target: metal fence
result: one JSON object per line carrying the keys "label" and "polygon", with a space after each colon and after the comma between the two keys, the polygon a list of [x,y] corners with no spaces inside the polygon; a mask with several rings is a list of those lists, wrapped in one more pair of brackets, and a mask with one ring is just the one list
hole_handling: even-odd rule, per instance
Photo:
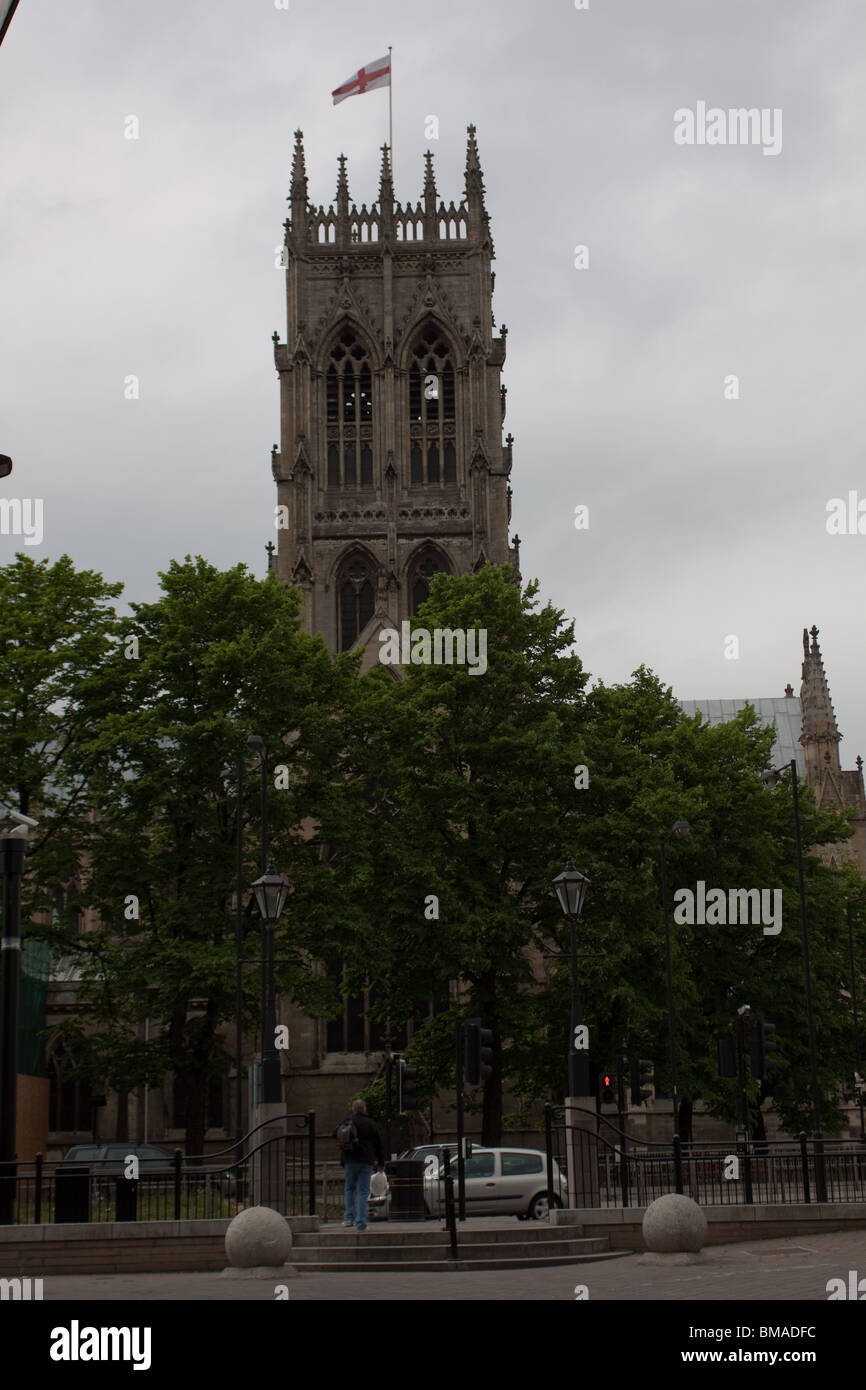
{"label": "metal fence", "polygon": [[266,1204],[285,1216],[316,1214],[315,1113],[280,1115],[283,1133],[270,1133],[278,1122],[271,1120],[256,1127],[240,1141],[210,1155],[185,1157],[178,1149],[167,1166],[154,1166],[154,1160],[140,1160],[138,1178],[127,1178],[116,1159],[86,1162],[46,1162],[39,1153],[34,1160],[0,1163],[0,1224],[23,1225],[45,1223],[210,1219],[230,1218],[249,1205]]}
{"label": "metal fence", "polygon": [[[577,1207],[644,1207],[658,1197],[674,1191],[685,1194],[704,1206],[773,1205],[819,1202],[866,1202],[866,1144],[859,1141],[808,1138],[805,1134],[788,1141],[741,1141],[730,1144],[685,1144],[676,1136],[668,1144],[650,1143],[629,1135],[605,1118],[582,1110],[579,1115],[589,1128],[567,1123],[565,1107],[546,1106],[545,1121],[550,1191],[557,1193],[554,1162],[564,1174],[568,1193],[574,1190]],[[567,1193],[560,1193],[561,1205],[567,1205]]]}

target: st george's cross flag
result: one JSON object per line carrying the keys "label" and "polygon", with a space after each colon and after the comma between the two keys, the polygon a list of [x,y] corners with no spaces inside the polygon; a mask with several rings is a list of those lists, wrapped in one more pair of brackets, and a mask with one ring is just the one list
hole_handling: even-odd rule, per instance
{"label": "st george's cross flag", "polygon": [[351,96],[390,85],[391,75],[390,56],[386,55],[362,68],[345,82],[332,92],[333,101],[335,105]]}

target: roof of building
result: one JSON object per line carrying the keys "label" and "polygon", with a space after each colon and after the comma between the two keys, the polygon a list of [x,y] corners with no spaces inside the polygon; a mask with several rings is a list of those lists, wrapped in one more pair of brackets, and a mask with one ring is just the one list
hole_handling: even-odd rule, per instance
{"label": "roof of building", "polygon": [[804,750],[799,740],[802,729],[802,708],[800,699],[795,696],[784,696],[779,698],[769,697],[750,699],[713,699],[677,700],[680,707],[690,717],[699,711],[711,726],[729,722],[749,704],[753,707],[758,718],[765,725],[775,725],[776,737],[772,752],[773,763],[777,768],[796,759],[798,773],[805,778],[806,771]]}

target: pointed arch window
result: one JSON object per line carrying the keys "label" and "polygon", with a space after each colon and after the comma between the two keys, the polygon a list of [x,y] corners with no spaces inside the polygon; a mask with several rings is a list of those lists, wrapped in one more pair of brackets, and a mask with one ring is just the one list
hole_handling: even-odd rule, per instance
{"label": "pointed arch window", "polygon": [[327,456],[327,487],[373,487],[372,446],[372,422],[373,414],[372,373],[367,351],[351,327],[346,325],[331,351],[326,372],[326,410],[328,433]]}
{"label": "pointed arch window", "polygon": [[371,567],[362,559],[356,556],[344,571],[342,581],[339,587],[339,616],[340,650],[349,650],[373,615],[374,607],[374,590]]}
{"label": "pointed arch window", "polygon": [[439,572],[448,572],[447,566],[438,554],[434,551],[425,551],[417,560],[410,571],[409,592],[411,611],[411,615],[415,616],[422,605],[428,599],[433,578]]}
{"label": "pointed arch window", "polygon": [[410,432],[410,482],[412,486],[457,484],[457,463],[455,439],[455,376],[449,346],[437,326],[431,323],[421,330],[415,342],[411,356],[409,376]]}

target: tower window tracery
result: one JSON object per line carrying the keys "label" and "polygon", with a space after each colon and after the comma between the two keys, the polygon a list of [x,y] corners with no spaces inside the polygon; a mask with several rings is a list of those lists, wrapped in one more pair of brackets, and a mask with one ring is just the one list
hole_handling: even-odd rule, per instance
{"label": "tower window tracery", "polygon": [[339,598],[339,616],[340,650],[349,650],[373,615],[375,595],[371,567],[363,558],[356,556],[344,570],[338,590]]}
{"label": "tower window tracery", "polygon": [[373,487],[372,448],[372,374],[366,350],[351,327],[347,326],[342,331],[330,354],[326,375],[326,409],[328,433],[327,454],[327,487]]}
{"label": "tower window tracery", "polygon": [[409,585],[410,615],[415,616],[422,605],[428,599],[433,578],[439,572],[448,573],[448,567],[436,551],[426,550],[415,560],[410,571]]}
{"label": "tower window tracery", "polygon": [[410,431],[410,486],[453,484],[457,482],[457,464],[455,438],[455,377],[449,347],[436,325],[432,323],[421,330],[413,349],[409,374]]}

